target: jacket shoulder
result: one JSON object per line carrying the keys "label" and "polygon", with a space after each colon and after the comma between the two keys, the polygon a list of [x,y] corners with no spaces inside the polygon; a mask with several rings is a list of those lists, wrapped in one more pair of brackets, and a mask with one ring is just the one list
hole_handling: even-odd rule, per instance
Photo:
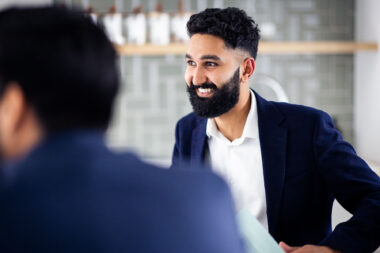
{"label": "jacket shoulder", "polygon": [[280,112],[286,119],[286,123],[291,125],[296,124],[301,124],[303,125],[308,123],[313,124],[317,121],[321,120],[324,121],[332,121],[329,114],[319,109],[307,106],[295,104],[279,102],[269,102],[280,111]]}
{"label": "jacket shoulder", "polygon": [[290,103],[278,102],[271,102],[274,106],[278,108],[283,114],[290,116],[315,116],[317,117],[323,115],[327,115],[327,113],[319,109],[303,105],[294,104]]}

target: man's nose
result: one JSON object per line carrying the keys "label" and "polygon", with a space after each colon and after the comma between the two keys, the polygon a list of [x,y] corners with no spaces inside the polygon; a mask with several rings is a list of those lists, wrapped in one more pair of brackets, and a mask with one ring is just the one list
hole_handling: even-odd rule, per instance
{"label": "man's nose", "polygon": [[207,78],[204,72],[201,68],[196,68],[193,73],[193,76],[192,81],[194,85],[200,85],[206,82],[207,80]]}

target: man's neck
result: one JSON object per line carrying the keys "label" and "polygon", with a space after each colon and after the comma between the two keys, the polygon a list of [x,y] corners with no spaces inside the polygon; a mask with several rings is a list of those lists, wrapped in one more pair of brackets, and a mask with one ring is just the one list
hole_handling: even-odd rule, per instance
{"label": "man's neck", "polygon": [[249,88],[246,92],[240,94],[238,103],[228,112],[214,119],[219,131],[229,140],[232,141],[241,137],[243,133],[244,128],[251,106],[251,96]]}

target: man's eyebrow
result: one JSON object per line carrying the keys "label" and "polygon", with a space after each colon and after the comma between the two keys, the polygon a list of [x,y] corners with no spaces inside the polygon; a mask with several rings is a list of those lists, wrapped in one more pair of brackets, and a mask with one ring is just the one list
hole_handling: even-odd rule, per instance
{"label": "man's eyebrow", "polygon": [[[199,59],[204,60],[210,60],[221,61],[221,60],[218,56],[214,55],[204,55]],[[190,59],[192,59],[191,55],[187,54],[186,53],[185,58]]]}
{"label": "man's eyebrow", "polygon": [[201,60],[210,60],[221,61],[221,60],[218,56],[214,55],[205,55],[201,57]]}

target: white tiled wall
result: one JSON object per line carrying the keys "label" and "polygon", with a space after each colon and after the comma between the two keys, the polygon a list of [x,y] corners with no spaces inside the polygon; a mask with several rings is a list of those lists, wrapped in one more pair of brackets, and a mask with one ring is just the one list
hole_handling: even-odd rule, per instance
{"label": "white tiled wall", "polygon": [[49,4],[53,3],[53,0],[0,0],[0,9],[8,7],[10,5],[34,5]]}
{"label": "white tiled wall", "polygon": [[[180,56],[146,57],[132,56],[134,57],[121,57],[121,68],[123,79],[123,90],[117,101],[114,120],[108,136],[110,145],[119,149],[133,149],[145,158],[154,159],[170,160],[174,138],[174,129],[176,121],[192,110],[188,102],[183,76],[185,65],[184,57]],[[263,55],[259,54],[251,86],[255,89],[255,74],[264,74],[272,77],[280,83],[288,95],[290,102],[316,107],[326,111],[337,119],[337,124],[348,141],[353,142],[353,55]],[[195,12],[206,7],[218,7],[234,6],[242,8],[260,24],[264,22],[271,22],[277,30],[271,40],[352,40],[354,36],[354,5],[353,0],[235,0],[225,0],[191,1],[183,1],[188,10]],[[110,6],[116,3],[120,11],[131,11],[132,7],[141,3],[145,12],[153,10],[156,2],[152,0],[131,1],[73,0],[74,4],[85,6],[90,3],[95,11],[107,11]],[[163,5],[165,11],[175,11],[177,7],[177,0],[164,0]]]}

